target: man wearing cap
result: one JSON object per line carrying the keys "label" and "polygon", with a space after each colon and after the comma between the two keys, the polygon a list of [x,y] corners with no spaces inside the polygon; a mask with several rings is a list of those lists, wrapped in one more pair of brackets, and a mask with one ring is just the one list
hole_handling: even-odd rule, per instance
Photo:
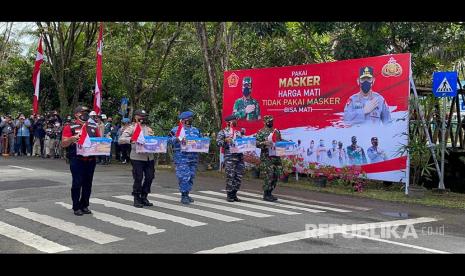
{"label": "man wearing cap", "polygon": [[231,115],[225,118],[227,125],[224,129],[220,130],[217,136],[217,146],[224,148],[224,157],[226,177],[226,184],[227,200],[228,202],[241,201],[237,196],[237,192],[240,188],[242,179],[244,172],[245,166],[243,153],[231,153],[231,147],[234,143],[234,139],[242,137],[242,133],[234,128],[237,126],[237,119],[235,115]]}
{"label": "man wearing cap", "polygon": [[277,141],[281,141],[281,135],[279,131],[273,127],[273,116],[268,115],[264,117],[265,126],[256,134],[256,143],[257,147],[261,149],[260,161],[261,159],[260,169],[264,172],[265,176],[263,188],[264,192],[264,197],[262,198],[266,201],[275,201],[278,199],[272,195],[272,191],[275,189],[277,182],[279,176],[283,174],[282,167],[281,158],[278,156],[270,156],[269,151],[273,144],[270,138],[275,131],[277,136]]}
{"label": "man wearing cap", "polygon": [[378,93],[373,91],[372,88],[375,82],[375,78],[373,75],[373,67],[367,66],[360,68],[358,80],[357,78],[357,83],[360,87],[360,91],[350,97],[344,109],[344,121],[350,124],[362,124],[366,122],[377,123],[381,123],[385,124],[391,122],[391,117],[388,105],[383,97]]}
{"label": "man wearing cap", "polygon": [[370,163],[382,162],[388,159],[386,154],[384,150],[380,149],[378,146],[378,138],[376,137],[372,137],[371,139],[372,147],[368,148],[367,153],[368,156],[370,160]]}
{"label": "man wearing cap", "polygon": [[[136,153],[136,141],[131,139],[138,124],[141,126],[144,136],[154,136],[153,131],[147,124],[147,119],[148,115],[146,111],[139,109],[134,112],[133,123],[123,131],[118,141],[119,144],[131,144],[131,150],[130,157],[133,170],[132,170],[134,181],[132,194],[134,197],[134,207],[141,208],[144,206],[153,206],[153,204],[148,201],[147,196],[151,191],[151,187],[155,174],[155,153]],[[144,180],[142,185],[143,178]]]}
{"label": "man wearing cap", "polygon": [[237,119],[255,120],[259,120],[261,118],[260,114],[260,110],[258,102],[255,99],[251,98],[252,86],[252,81],[251,77],[245,77],[243,80],[242,90],[243,96],[235,101],[233,108],[233,115],[235,115]]}
{"label": "man wearing cap", "polygon": [[[197,152],[187,152],[181,151],[181,143],[185,142],[184,139],[181,140],[176,136],[179,126],[175,126],[169,133],[170,137],[169,142],[173,147],[174,153],[174,161],[176,169],[176,173],[179,183],[179,189],[181,193],[181,203],[185,204],[189,204],[195,201],[188,194],[191,191],[197,168],[199,157]],[[178,117],[180,120],[186,136],[196,137],[200,138],[201,136],[200,131],[192,125],[194,113],[190,111],[186,111],[181,113]]]}
{"label": "man wearing cap", "polygon": [[368,162],[367,161],[363,148],[358,145],[357,146],[357,141],[356,136],[352,136],[351,140],[352,144],[351,145],[347,147],[347,153],[349,161],[349,165],[360,165],[365,164]]}
{"label": "man wearing cap", "polygon": [[62,134],[62,147],[67,149],[67,159],[69,160],[72,179],[71,195],[73,203],[73,210],[75,215],[80,216],[84,214],[91,214],[91,211],[88,209],[91,192],[93,177],[96,164],[96,158],[93,156],[84,157],[84,156],[77,155],[77,146],[76,142],[79,140],[82,128],[86,127],[87,134],[91,137],[101,137],[101,134],[96,124],[88,121],[89,119],[89,109],[84,106],[78,106],[74,111],[74,115],[75,119],[69,124],[65,125]]}

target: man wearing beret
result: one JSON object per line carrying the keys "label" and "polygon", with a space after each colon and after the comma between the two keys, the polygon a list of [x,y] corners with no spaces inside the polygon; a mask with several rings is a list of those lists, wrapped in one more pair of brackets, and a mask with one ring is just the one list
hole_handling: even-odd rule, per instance
{"label": "man wearing beret", "polygon": [[77,143],[80,137],[82,128],[85,128],[89,137],[101,137],[101,134],[96,124],[89,121],[89,109],[84,106],[78,106],[74,111],[75,119],[64,127],[62,134],[62,147],[67,149],[67,159],[69,160],[72,179],[71,195],[73,203],[73,211],[76,216],[81,216],[84,214],[91,214],[91,211],[88,209],[91,192],[93,177],[96,165],[96,156],[83,156],[77,155]]}
{"label": "man wearing beret", "polygon": [[261,171],[265,173],[264,183],[263,187],[264,193],[263,199],[266,201],[276,201],[277,199],[272,193],[276,186],[278,178],[282,173],[282,167],[281,158],[278,156],[270,156],[269,151],[274,144],[272,136],[276,136],[275,141],[281,141],[281,135],[279,130],[273,128],[273,116],[268,115],[264,117],[265,126],[256,134],[256,143],[257,147],[261,149],[261,154],[260,158],[261,162],[260,167]]}
{"label": "man wearing beret", "polygon": [[[181,151],[181,143],[185,143],[185,137],[195,137],[200,138],[201,136],[200,131],[192,125],[194,113],[190,111],[186,111],[181,113],[178,117],[180,121],[179,125],[173,128],[170,132],[170,136],[169,143],[173,146],[174,154],[174,161],[176,169],[176,173],[179,183],[179,189],[181,193],[181,203],[185,204],[189,204],[195,201],[188,194],[191,191],[196,172],[199,159],[199,153],[195,152],[187,152]],[[180,127],[182,128],[184,134],[183,137],[177,135]]]}
{"label": "man wearing beret", "polygon": [[243,82],[242,90],[243,96],[235,101],[233,109],[233,115],[235,115],[237,119],[244,119],[252,121],[253,120],[258,120],[261,118],[260,113],[260,109],[259,105],[257,101],[251,97],[252,89],[252,81],[251,77],[244,77]]}
{"label": "man wearing beret", "polygon": [[118,140],[118,144],[131,144],[131,149],[130,156],[132,167],[133,167],[132,172],[134,181],[132,194],[134,197],[134,207],[141,208],[144,206],[153,206],[147,198],[148,195],[151,191],[151,187],[155,174],[155,153],[136,153],[136,140],[132,138],[135,130],[138,125],[140,125],[144,136],[154,136],[153,131],[147,124],[147,119],[148,115],[146,111],[139,109],[134,112],[133,123],[124,130]]}
{"label": "man wearing beret", "polygon": [[362,124],[367,122],[376,123],[381,123],[385,124],[391,122],[391,117],[388,105],[383,97],[378,93],[372,90],[375,80],[373,73],[373,67],[367,66],[360,68],[358,80],[357,78],[357,83],[360,87],[360,91],[350,97],[344,109],[344,121],[350,124]]}
{"label": "man wearing beret", "polygon": [[235,115],[231,115],[225,118],[227,125],[224,129],[220,130],[217,136],[217,145],[224,148],[224,154],[226,178],[226,186],[227,198],[226,198],[228,202],[241,201],[237,196],[237,192],[240,188],[242,179],[244,172],[245,167],[244,162],[244,158],[243,153],[231,153],[231,147],[234,143],[234,139],[242,137],[242,133],[234,128],[237,126],[237,119]]}

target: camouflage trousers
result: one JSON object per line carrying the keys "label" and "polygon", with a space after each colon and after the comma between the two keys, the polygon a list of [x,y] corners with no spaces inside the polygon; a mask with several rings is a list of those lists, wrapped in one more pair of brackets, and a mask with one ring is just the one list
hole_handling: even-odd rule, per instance
{"label": "camouflage trousers", "polygon": [[225,154],[225,161],[226,183],[226,191],[229,192],[236,191],[240,189],[241,183],[245,168],[244,159],[243,154]]}
{"label": "camouflage trousers", "polygon": [[274,190],[276,186],[279,176],[283,174],[283,170],[281,160],[279,157],[269,157],[271,158],[263,159],[261,161],[260,168],[264,175],[264,181],[263,190],[266,191]]}

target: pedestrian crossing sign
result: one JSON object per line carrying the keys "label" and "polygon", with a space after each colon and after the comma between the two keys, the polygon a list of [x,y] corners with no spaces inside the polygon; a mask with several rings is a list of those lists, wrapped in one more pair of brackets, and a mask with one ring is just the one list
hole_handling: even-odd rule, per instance
{"label": "pedestrian crossing sign", "polygon": [[433,77],[433,94],[437,97],[453,97],[457,95],[457,81],[458,77],[457,72],[434,72]]}

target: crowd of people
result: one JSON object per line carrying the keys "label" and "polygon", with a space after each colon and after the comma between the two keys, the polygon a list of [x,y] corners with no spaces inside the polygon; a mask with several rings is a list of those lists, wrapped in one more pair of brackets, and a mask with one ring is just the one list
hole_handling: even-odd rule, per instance
{"label": "crowd of people", "polygon": [[[56,111],[51,111],[43,114],[35,114],[28,117],[21,113],[16,116],[13,116],[8,114],[0,115],[0,154],[4,156],[23,156],[47,158],[60,159],[66,159],[65,149],[61,147],[63,128],[71,123],[72,117],[69,115],[64,118]],[[90,113],[91,117],[96,123],[103,136],[110,138],[114,141],[112,144],[112,156],[108,157],[104,156],[98,158],[97,163],[104,165],[110,164],[113,157],[118,162],[125,164],[129,162],[131,149],[130,145],[118,145],[118,139],[124,130],[128,127],[130,122],[128,117],[113,123],[112,117],[108,117],[104,114],[99,115]]]}

